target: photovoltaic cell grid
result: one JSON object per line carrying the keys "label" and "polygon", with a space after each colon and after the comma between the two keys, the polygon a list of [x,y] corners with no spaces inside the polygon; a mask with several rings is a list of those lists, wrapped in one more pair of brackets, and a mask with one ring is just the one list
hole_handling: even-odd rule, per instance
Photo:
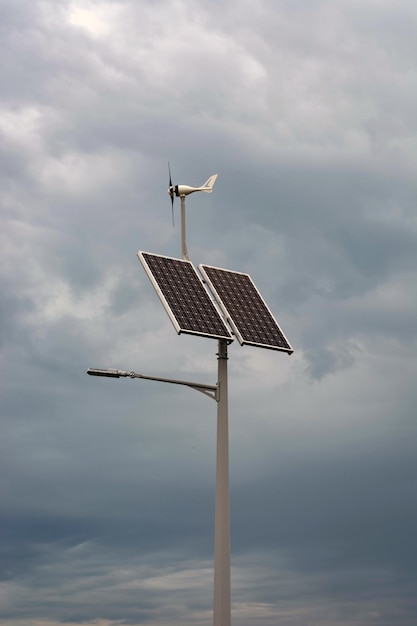
{"label": "photovoltaic cell grid", "polygon": [[201,280],[191,262],[184,260],[143,252],[138,252],[138,257],[145,269],[178,334],[185,333],[209,337],[226,339],[232,342],[232,336],[210,298]]}
{"label": "photovoltaic cell grid", "polygon": [[248,274],[226,270],[205,265],[199,265],[200,270],[221,309],[225,315],[241,345],[246,344],[283,351],[291,354],[293,350],[262,297]]}

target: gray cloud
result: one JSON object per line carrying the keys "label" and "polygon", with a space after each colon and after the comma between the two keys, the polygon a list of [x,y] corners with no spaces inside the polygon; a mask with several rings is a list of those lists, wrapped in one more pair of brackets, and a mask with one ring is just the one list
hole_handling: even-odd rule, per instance
{"label": "gray cloud", "polygon": [[1,217],[0,309],[2,428],[0,464],[1,517],[0,626],[155,624],[205,624],[211,623],[215,446],[215,403],[189,390],[143,381],[89,379],[87,367],[115,367],[163,376],[216,382],[216,342],[176,335],[136,257],[138,248],[179,257],[179,206],[175,206],[176,228],[172,229],[167,184],[169,159],[175,182],[200,185],[211,172],[220,174],[213,195],[196,194],[187,201],[188,245],[192,259],[250,273],[296,349],[292,358],[235,344],[229,347],[233,617],[241,626],[305,624],[402,626],[415,622],[415,405],[416,339],[415,114],[416,72],[411,35],[416,11],[410,2],[330,2],[190,3],[76,2],[72,1],[1,3],[0,189]]}

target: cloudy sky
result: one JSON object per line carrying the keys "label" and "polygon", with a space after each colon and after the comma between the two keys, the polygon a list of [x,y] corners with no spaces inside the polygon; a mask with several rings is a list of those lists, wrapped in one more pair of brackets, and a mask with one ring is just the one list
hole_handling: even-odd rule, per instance
{"label": "cloudy sky", "polygon": [[192,261],[250,273],[295,349],[293,356],[232,344],[229,353],[232,586],[232,615],[235,626],[411,626],[417,623],[417,408],[416,30],[417,12],[414,0],[108,0],[0,0],[1,404],[1,455],[0,626],[209,626],[212,615],[216,403],[193,390],[154,382],[89,378],[87,367],[110,367],[216,384],[216,341],[176,334],[135,254],[139,249],[177,257],[181,256],[178,204],[173,229],[167,188],[169,159],[175,183],[199,185],[215,172],[219,175],[212,195],[196,194],[187,200],[188,247]]}

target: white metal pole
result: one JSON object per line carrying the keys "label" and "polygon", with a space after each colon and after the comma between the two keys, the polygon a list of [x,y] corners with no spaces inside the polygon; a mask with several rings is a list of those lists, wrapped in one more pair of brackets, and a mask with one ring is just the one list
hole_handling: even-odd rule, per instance
{"label": "white metal pole", "polygon": [[218,386],[217,425],[216,481],[215,526],[214,583],[214,595],[213,626],[231,626],[231,592],[230,569],[230,514],[229,491],[228,408],[227,350],[227,342],[219,339],[218,366]]}
{"label": "white metal pole", "polygon": [[188,252],[186,244],[186,224],[185,201],[185,195],[180,195],[181,205],[181,237],[182,259],[189,260]]}

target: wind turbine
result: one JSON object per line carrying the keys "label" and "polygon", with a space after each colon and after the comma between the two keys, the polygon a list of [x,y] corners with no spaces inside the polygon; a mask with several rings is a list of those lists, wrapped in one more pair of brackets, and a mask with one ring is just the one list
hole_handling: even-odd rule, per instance
{"label": "wind turbine", "polygon": [[172,211],[172,219],[174,225],[174,197],[180,197],[181,203],[181,231],[182,253],[182,259],[189,260],[188,252],[186,244],[186,227],[185,204],[185,198],[186,196],[198,191],[202,191],[207,193],[211,193],[215,182],[217,178],[217,174],[210,176],[206,182],[201,187],[193,187],[186,185],[173,185],[171,175],[170,164],[168,161],[169,179],[169,186],[167,192],[171,199]]}

